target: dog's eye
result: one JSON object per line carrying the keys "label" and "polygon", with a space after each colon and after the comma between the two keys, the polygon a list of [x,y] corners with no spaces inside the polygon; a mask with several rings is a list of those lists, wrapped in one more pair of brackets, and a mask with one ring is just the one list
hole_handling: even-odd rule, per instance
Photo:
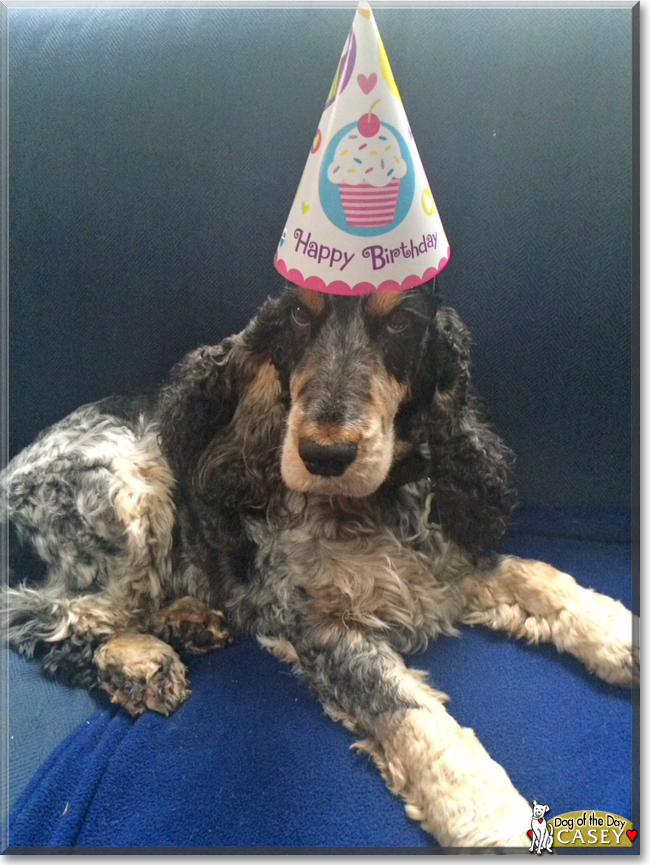
{"label": "dog's eye", "polygon": [[311,316],[307,309],[299,304],[295,304],[292,308],[291,315],[293,321],[297,326],[302,328],[307,327],[311,324]]}
{"label": "dog's eye", "polygon": [[410,314],[404,310],[397,310],[390,315],[386,322],[385,326],[388,333],[395,335],[403,333],[410,327],[412,319]]}

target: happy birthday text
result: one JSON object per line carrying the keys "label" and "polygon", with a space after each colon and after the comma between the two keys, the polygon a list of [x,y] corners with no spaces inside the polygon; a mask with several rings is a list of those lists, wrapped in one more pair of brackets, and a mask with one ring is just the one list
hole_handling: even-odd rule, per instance
{"label": "happy birthday text", "polygon": [[[361,252],[363,258],[370,259],[374,271],[380,270],[400,257],[410,259],[426,253],[427,249],[437,249],[437,233],[423,234],[420,238],[403,241],[398,246],[391,248],[376,244],[365,247]],[[314,259],[320,264],[326,262],[331,269],[336,266],[339,271],[343,271],[354,258],[357,253],[352,253],[319,243],[312,237],[312,232],[306,233],[299,228],[294,231],[296,242],[295,251]]]}

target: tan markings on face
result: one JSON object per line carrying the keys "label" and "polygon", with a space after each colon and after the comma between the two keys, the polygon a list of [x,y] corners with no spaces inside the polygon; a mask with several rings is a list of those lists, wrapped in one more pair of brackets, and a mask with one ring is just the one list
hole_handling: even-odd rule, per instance
{"label": "tan markings on face", "polygon": [[296,294],[299,302],[309,309],[314,315],[318,315],[324,311],[325,307],[325,299],[322,293],[302,288],[298,288]]}
{"label": "tan markings on face", "polygon": [[[292,401],[282,453],[281,467],[282,475],[288,487],[298,492],[360,497],[372,494],[384,481],[394,460],[395,453],[394,419],[400,406],[408,394],[408,388],[398,382],[383,369],[375,371],[371,379],[370,398],[366,413],[351,426],[320,426],[304,423],[304,409],[300,395],[309,378],[309,374],[303,371],[292,378],[291,385]],[[299,454],[300,439],[307,437],[325,445],[340,441],[357,443],[357,457],[340,477],[323,477],[309,473]]]}
{"label": "tan markings on face", "polygon": [[301,370],[298,370],[291,375],[290,384],[290,390],[292,405],[296,406],[300,401],[303,390],[310,382],[313,372],[309,368]]}
{"label": "tan markings on face", "polygon": [[322,446],[327,446],[338,443],[358,443],[361,437],[361,431],[355,428],[345,427],[338,425],[327,424],[321,425],[307,423],[300,426],[300,437],[309,439]]}
{"label": "tan markings on face", "polygon": [[368,308],[371,314],[381,317],[387,316],[399,306],[400,306],[404,299],[404,292],[387,292],[374,295],[370,298]]}
{"label": "tan markings on face", "polygon": [[374,412],[392,427],[393,421],[398,409],[408,395],[408,387],[397,380],[383,370],[381,375],[374,375],[371,380],[371,399]]}

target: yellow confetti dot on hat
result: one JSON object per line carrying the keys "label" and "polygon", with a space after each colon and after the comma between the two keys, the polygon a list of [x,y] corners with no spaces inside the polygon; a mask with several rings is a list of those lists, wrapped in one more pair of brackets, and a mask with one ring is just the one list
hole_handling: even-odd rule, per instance
{"label": "yellow confetti dot on hat", "polygon": [[378,42],[378,50],[380,66],[382,75],[388,87],[395,97],[401,102],[401,97],[395,81],[385,49],[381,37],[378,32],[377,36]]}
{"label": "yellow confetti dot on hat", "polygon": [[435,206],[433,198],[430,189],[426,188],[422,194],[422,204],[424,212],[429,216],[433,215],[435,211]]}

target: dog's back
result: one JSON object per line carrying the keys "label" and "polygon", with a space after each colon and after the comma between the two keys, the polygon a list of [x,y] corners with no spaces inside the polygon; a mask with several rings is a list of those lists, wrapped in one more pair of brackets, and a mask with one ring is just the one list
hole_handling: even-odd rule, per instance
{"label": "dog's back", "polygon": [[[13,567],[5,602],[8,609],[8,636],[10,644],[26,655],[42,654],[45,668],[54,671],[54,655],[49,666],[47,650],[70,636],[70,625],[80,616],[85,598],[89,609],[88,631],[95,630],[95,640],[114,626],[133,627],[134,594],[142,595],[139,603],[150,604],[160,597],[168,580],[174,516],[172,475],[160,450],[154,414],[155,396],[149,395],[111,398],[82,407],[45,431],[10,462],[0,478],[0,499],[4,515],[13,525]],[[68,664],[65,679],[86,684],[89,676],[84,664]],[[77,640],[77,659],[89,655]],[[57,644],[57,667],[60,673],[61,658]]]}

